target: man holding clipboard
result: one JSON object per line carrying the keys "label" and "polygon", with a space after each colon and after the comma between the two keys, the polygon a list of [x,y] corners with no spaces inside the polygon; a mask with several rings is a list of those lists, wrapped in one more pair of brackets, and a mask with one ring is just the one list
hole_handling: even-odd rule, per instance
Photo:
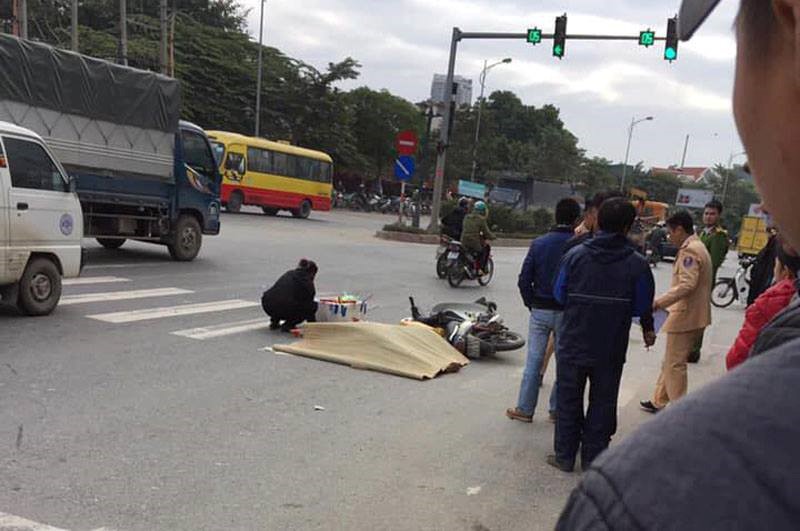
{"label": "man holding clipboard", "polygon": [[712,284],[712,264],[710,254],[703,243],[694,232],[693,221],[688,211],[680,211],[667,220],[670,242],[679,249],[673,268],[671,289],[654,301],[654,311],[665,310],[670,312],[661,330],[667,333],[666,353],[653,398],[639,403],[642,409],[651,413],[656,413],[672,402],[686,394],[688,385],[687,368],[688,359],[695,345],[705,329],[711,322],[710,296]]}

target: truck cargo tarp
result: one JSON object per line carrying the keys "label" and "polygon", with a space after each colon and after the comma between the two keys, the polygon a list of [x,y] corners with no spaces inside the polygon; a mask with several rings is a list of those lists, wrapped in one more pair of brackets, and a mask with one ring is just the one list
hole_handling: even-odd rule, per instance
{"label": "truck cargo tarp", "polygon": [[364,322],[351,323],[309,323],[303,330],[303,339],[291,345],[274,345],[273,351],[308,357],[351,366],[358,369],[371,370],[420,380],[431,379],[442,373],[454,372],[469,364],[469,360],[452,347],[447,341],[429,327],[392,325]]}
{"label": "truck cargo tarp", "polygon": [[78,115],[114,123],[169,132],[177,131],[180,112],[180,89],[178,81],[155,73],[130,68],[30,41],[26,41],[7,35],[0,35],[0,100],[11,100],[68,114]]}

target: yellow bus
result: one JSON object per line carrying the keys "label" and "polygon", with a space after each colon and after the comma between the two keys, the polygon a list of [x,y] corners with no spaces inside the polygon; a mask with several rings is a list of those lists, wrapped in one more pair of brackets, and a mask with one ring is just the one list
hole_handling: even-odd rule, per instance
{"label": "yellow bus", "polygon": [[282,210],[290,211],[294,217],[308,218],[312,210],[326,211],[331,210],[333,161],[327,153],[224,131],[207,131],[222,176],[221,201],[229,212],[238,212],[243,205],[260,206],[266,215],[275,215]]}

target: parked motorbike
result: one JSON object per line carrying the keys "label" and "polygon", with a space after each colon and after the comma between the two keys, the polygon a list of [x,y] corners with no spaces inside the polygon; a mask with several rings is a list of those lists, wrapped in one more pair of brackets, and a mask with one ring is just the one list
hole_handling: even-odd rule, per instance
{"label": "parked motorbike", "polygon": [[526,344],[522,335],[512,331],[505,326],[502,318],[497,312],[497,305],[482,298],[472,303],[444,303],[436,305],[428,316],[423,316],[415,304],[413,297],[408,297],[411,305],[412,320],[444,331],[445,337],[455,348],[471,359],[494,355],[497,352],[518,350]]}
{"label": "parked motorbike", "polygon": [[[484,270],[481,270],[479,259],[464,249],[461,243],[452,239],[447,246],[447,250],[446,254],[447,260],[447,277],[449,285],[455,288],[459,287],[464,280],[477,280],[481,286],[486,286],[491,282],[494,272],[494,264],[491,255],[487,260]],[[437,261],[437,273],[438,271],[438,259]]]}

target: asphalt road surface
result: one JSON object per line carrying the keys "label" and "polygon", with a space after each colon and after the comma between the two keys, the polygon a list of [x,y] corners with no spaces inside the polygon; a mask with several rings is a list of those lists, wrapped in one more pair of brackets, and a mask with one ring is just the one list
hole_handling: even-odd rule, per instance
{"label": "asphalt road surface", "polygon": [[[527,314],[517,294],[516,280],[525,249],[496,249],[497,277],[487,289],[467,284],[456,291],[434,277],[434,247],[377,240],[372,235],[389,217],[346,213],[315,214],[307,221],[253,213],[224,216],[221,236],[206,238],[199,258],[191,263],[171,263],[164,248],[129,242],[119,251],[106,251],[90,241],[90,263],[80,280],[65,287],[63,302],[51,317],[23,318],[7,307],[0,310],[0,525],[28,520],[68,529],[402,529],[506,530],[551,529],[579,475],[560,473],[544,463],[552,448],[553,425],[546,421],[546,402],[555,370],[549,369],[533,425],[509,421],[503,411],[515,404],[525,352],[508,353],[424,383],[263,350],[288,337],[268,331],[258,300],[264,287],[305,256],[319,262],[318,291],[373,294],[372,320],[394,323],[409,314],[407,296],[414,295],[423,309],[442,301],[470,301],[484,295],[495,301],[512,329],[527,333]],[[638,410],[638,400],[651,396],[665,341],[647,352],[634,329],[620,396],[620,438],[649,418]],[[722,374],[724,353],[742,322],[742,307],[716,312],[700,365],[690,367],[690,389]],[[656,271],[660,291],[668,285],[670,266],[663,263]]]}

